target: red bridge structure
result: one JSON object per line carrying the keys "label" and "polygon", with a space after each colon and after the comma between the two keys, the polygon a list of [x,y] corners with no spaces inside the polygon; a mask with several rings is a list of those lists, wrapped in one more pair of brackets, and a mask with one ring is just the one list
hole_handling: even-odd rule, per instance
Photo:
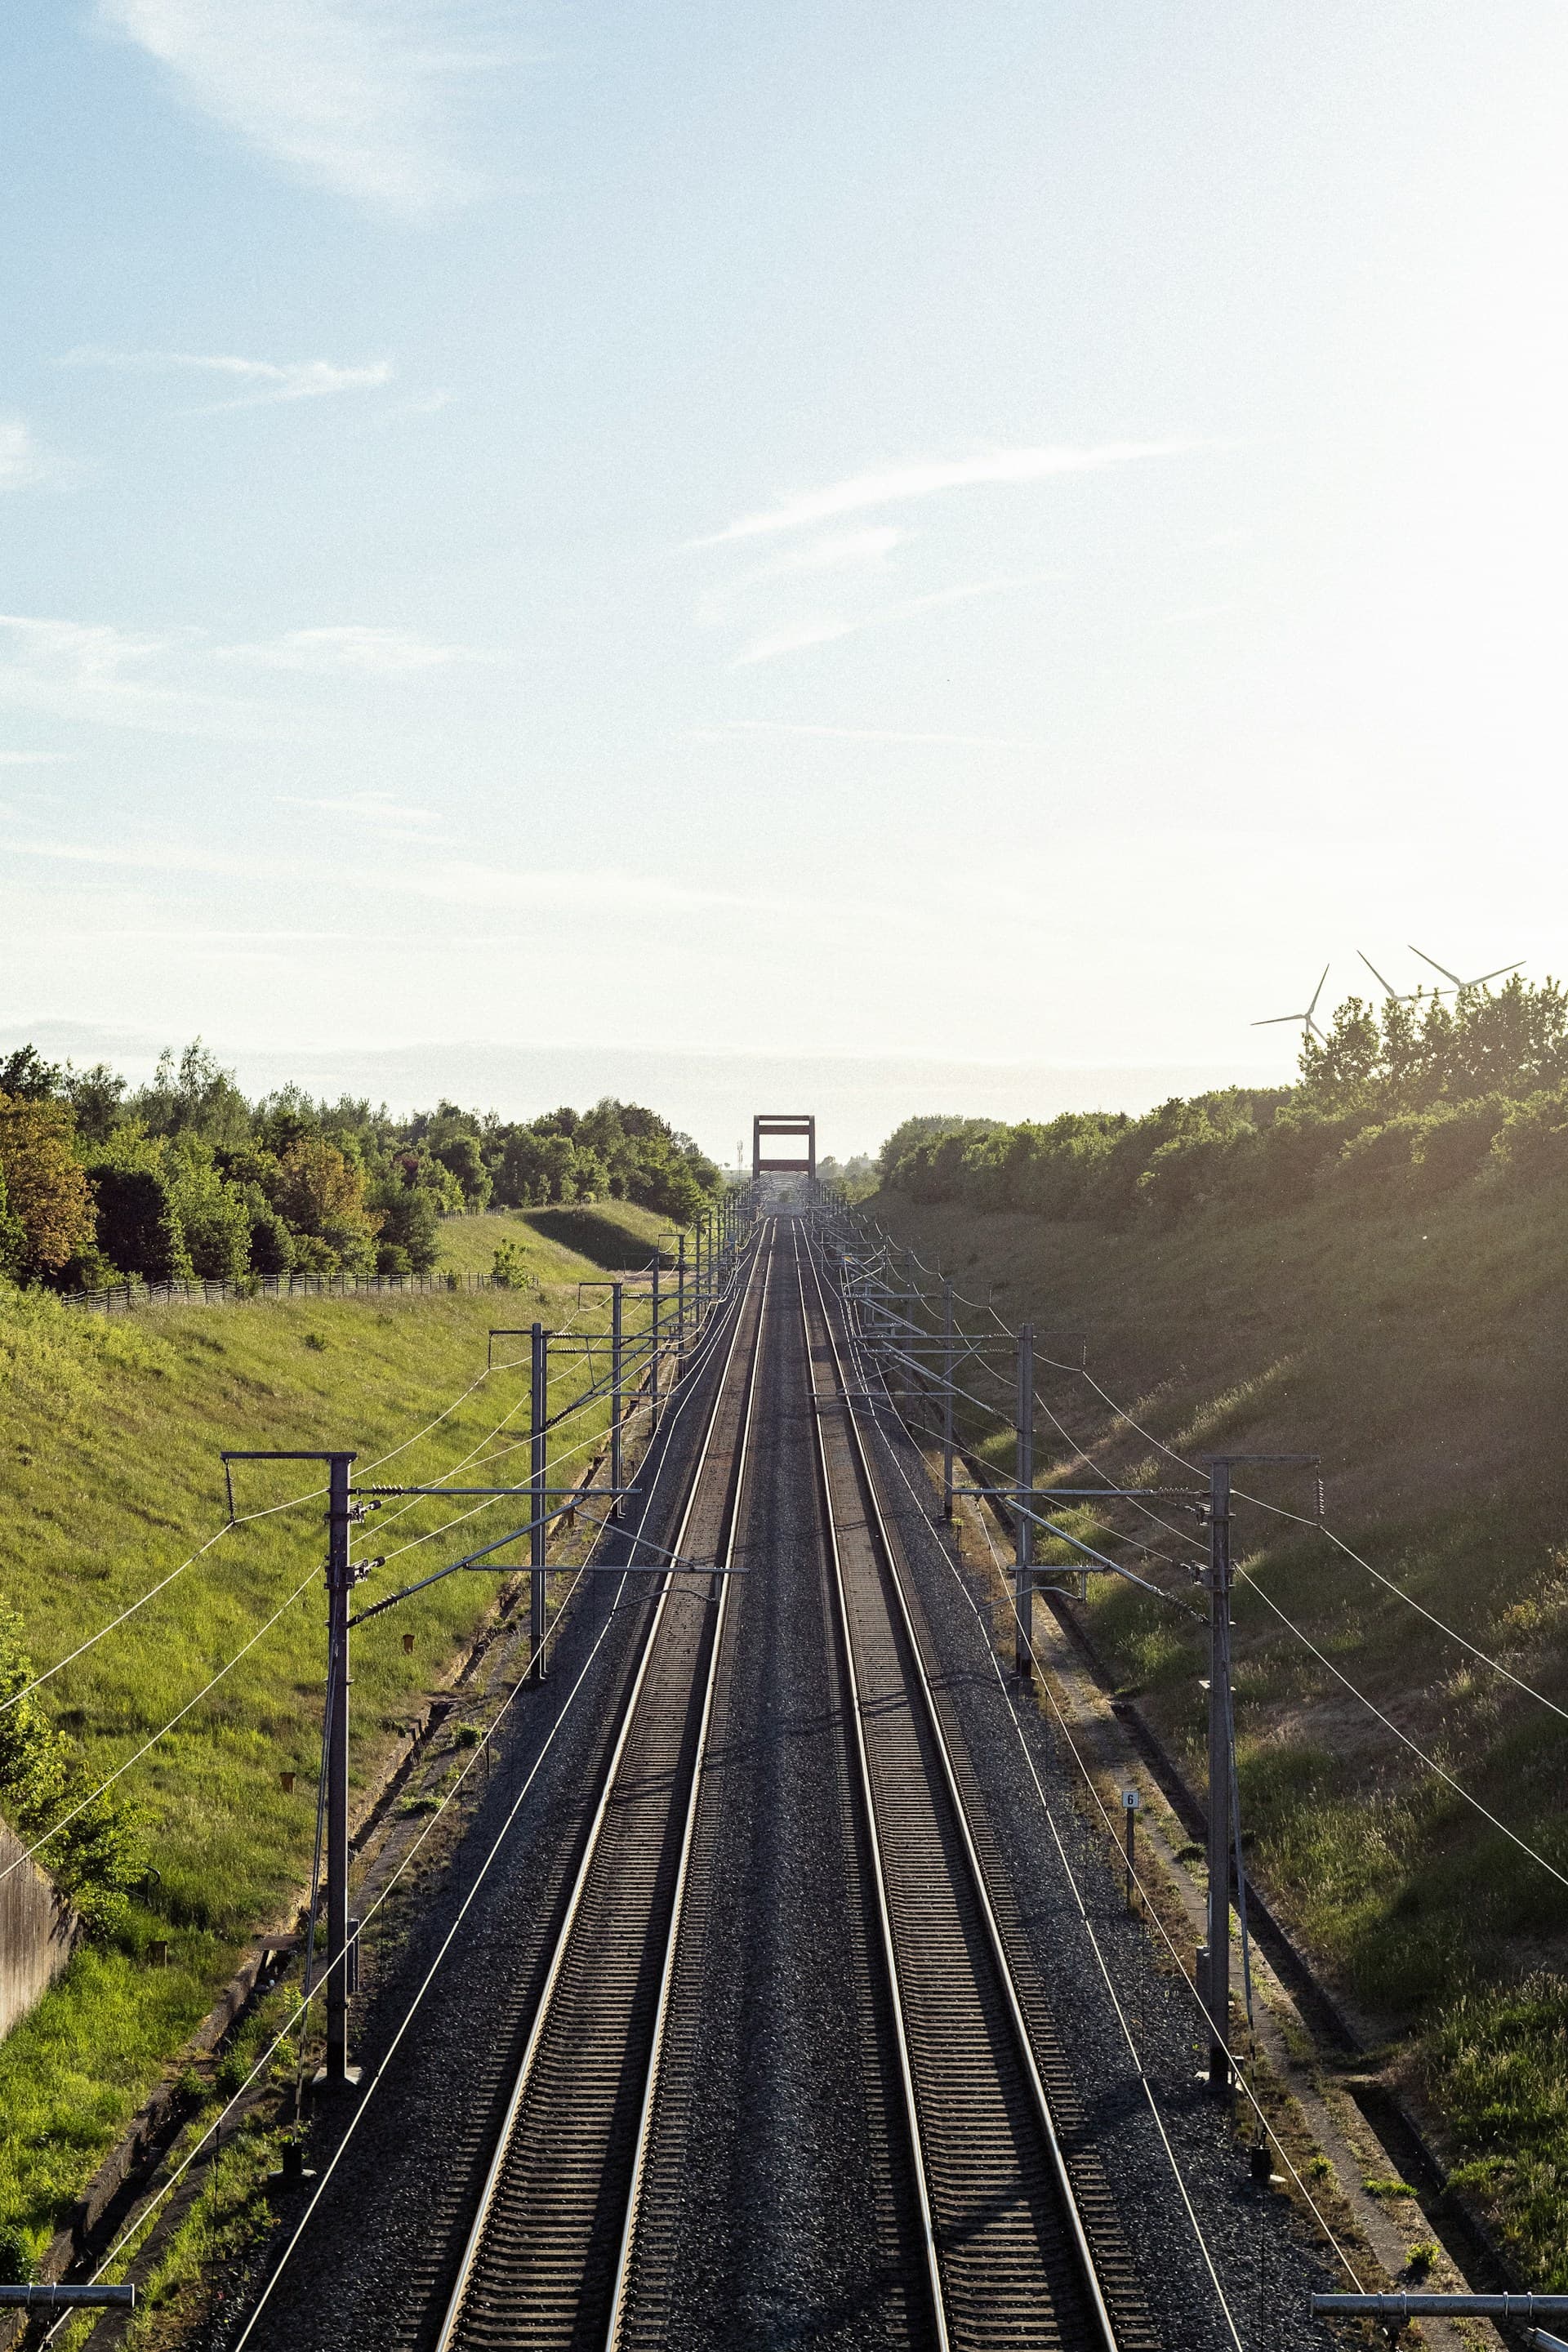
{"label": "red bridge structure", "polygon": [[[753,1117],[753,1179],[768,1173],[804,1174],[816,1177],[816,1123],[814,1115],[758,1114]],[[804,1140],[805,1157],[764,1156],[764,1151],[774,1140],[797,1139]]]}

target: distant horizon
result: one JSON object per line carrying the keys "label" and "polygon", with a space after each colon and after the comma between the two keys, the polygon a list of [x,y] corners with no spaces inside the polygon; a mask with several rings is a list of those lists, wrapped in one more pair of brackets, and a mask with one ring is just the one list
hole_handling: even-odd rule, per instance
{"label": "distant horizon", "polygon": [[[527,1120],[568,1101],[580,1110],[607,1093],[645,1104],[694,1139],[721,1165],[733,1166],[737,1143],[749,1153],[751,1117],[757,1111],[806,1111],[816,1115],[819,1155],[842,1160],[876,1152],[902,1118],[934,1114],[1007,1119],[1048,1118],[1067,1110],[1145,1111],[1162,1100],[1230,1085],[1278,1085],[1275,1073],[1203,1065],[974,1061],[894,1055],[747,1055],[714,1049],[498,1045],[468,1040],[383,1047],[261,1048],[208,1036],[202,1040],[251,1097],[296,1082],[316,1097],[364,1096],[401,1115],[433,1107],[442,1094],[468,1109]],[[150,1076],[165,1045],[180,1051],[191,1039],[84,1023],[0,1024],[0,1052],[30,1042],[50,1059],[85,1065],[105,1060],[136,1084]]]}

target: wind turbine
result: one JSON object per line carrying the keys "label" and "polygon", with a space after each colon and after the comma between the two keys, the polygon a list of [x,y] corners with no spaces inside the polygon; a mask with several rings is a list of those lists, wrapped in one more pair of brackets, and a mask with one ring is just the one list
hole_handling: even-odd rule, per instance
{"label": "wind turbine", "polygon": [[1462,980],[1412,944],[1408,943],[1412,951],[1452,983],[1456,992],[1461,992],[1484,985],[1491,980],[1517,971],[1522,967],[1523,959],[1468,981]]}
{"label": "wind turbine", "polygon": [[1305,1011],[1268,1018],[1250,1024],[1255,1026],[1274,1025],[1298,1022],[1303,1023],[1304,1034],[1309,1032],[1323,1042],[1327,1042],[1314,1017],[1316,1008],[1328,975],[1330,966],[1326,963],[1310,1003]]}
{"label": "wind turbine", "polygon": [[1414,1002],[1420,992],[1403,995],[1398,992],[1363,952],[1358,950],[1357,953],[1360,959],[1373,973],[1384,989],[1388,1002],[1396,1003]]}

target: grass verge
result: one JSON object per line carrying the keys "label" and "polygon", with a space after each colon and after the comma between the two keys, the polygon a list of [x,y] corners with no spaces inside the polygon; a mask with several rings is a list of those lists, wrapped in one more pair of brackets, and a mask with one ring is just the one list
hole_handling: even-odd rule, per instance
{"label": "grass verge", "polygon": [[497,1248],[505,1244],[551,1243],[590,1261],[595,1268],[614,1272],[645,1265],[657,1248],[672,1264],[670,1221],[626,1202],[607,1201],[530,1209],[494,1211],[443,1220],[438,1268],[461,1273],[489,1273]]}
{"label": "grass verge", "polygon": [[[248,1936],[290,1911],[308,1874],[315,1822],[323,1658],[321,1497],[278,1508],[320,1485],[310,1464],[237,1469],[237,1509],[270,1515],[240,1521],[126,1623],[47,1685],[41,1696],[96,1781],[115,1771],[214,1678],[216,1685],[122,1779],[150,1876],[114,1932],[79,1950],[64,1977],[0,2046],[0,2269],[25,2275],[113,2142],[231,1975]],[[355,1447],[357,1478],[420,1484],[469,1465],[464,1483],[526,1475],[527,1368],[513,1360],[485,1376],[485,1343],[497,1299],[461,1292],[159,1309],[113,1320],[70,1311],[43,1294],[0,1292],[0,1383],[9,1442],[0,1479],[0,1601],[19,1614],[36,1668],[62,1658],[220,1530],[225,1517],[220,1447]],[[495,1601],[491,1579],[454,1576],[356,1634],[351,1775],[366,1790],[451,1672]],[[391,1501],[360,1533],[355,1550],[393,1555],[364,1591],[375,1598],[510,1525],[517,1505]],[[595,1264],[523,1226],[523,1294],[547,1322],[564,1323]],[[559,1434],[552,1457],[566,1474],[588,1461],[605,1416],[597,1403]],[[573,1358],[552,1393],[557,1410],[587,1381],[588,1366]]]}
{"label": "grass verge", "polygon": [[[1072,1483],[1088,1457],[1120,1482],[1184,1482],[1205,1451],[1321,1450],[1331,1526],[1388,1579],[1563,1709],[1568,1697],[1568,1465],[1559,1438],[1568,1357],[1568,1219],[1560,1195],[1510,1202],[1479,1192],[1350,1216],[1331,1199],[1262,1223],[1210,1213],[1122,1231],[877,1199],[871,1212],[1012,1324],[1036,1322],[1044,1483]],[[1568,1875],[1567,1721],[1472,1656],[1318,1532],[1244,1505],[1237,1528],[1237,1715],[1242,1804],[1252,1869],[1376,2038],[1400,2043],[1399,2078],[1437,2109],[1460,2169],[1540,2290],[1568,2288],[1568,1890],[1421,1762],[1371,1710],[1375,1707],[1555,1869]],[[1169,1607],[1102,1577],[1086,1606],[1094,1643],[1201,1786],[1205,1635]],[[1204,1537],[1169,1501],[1146,1517],[1100,1505],[1073,1528],[1092,1543],[1114,1531],[1129,1566],[1184,1594]],[[1239,1482],[1269,1500],[1310,1516],[1309,1491],[1262,1471]],[[987,1439],[980,1450],[1010,1472],[1010,1444]]]}

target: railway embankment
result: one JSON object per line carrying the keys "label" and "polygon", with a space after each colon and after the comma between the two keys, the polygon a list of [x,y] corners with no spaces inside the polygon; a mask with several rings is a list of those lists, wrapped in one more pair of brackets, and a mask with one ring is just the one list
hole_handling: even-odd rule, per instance
{"label": "railway embankment", "polygon": [[[1214,1203],[1174,1218],[1135,1213],[1110,1225],[879,1195],[867,1209],[976,1303],[965,1324],[1035,1325],[1040,1483],[1203,1484],[1192,1468],[1209,1452],[1321,1452],[1327,1492],[1321,1526],[1309,1483],[1258,1472],[1238,1525],[1236,1699],[1243,1831],[1250,1869],[1273,1908],[1353,2024],[1371,2068],[1418,2115],[1461,2189],[1537,2287],[1568,2284],[1568,2231],[1557,2186],[1568,2150],[1562,2051],[1568,2030],[1568,1842],[1559,1800],[1568,1753],[1568,1472],[1559,1438],[1567,1368],[1568,1244],[1561,1187],[1475,1183],[1437,1194],[1391,1184],[1356,1196],[1338,1186],[1273,1216]],[[1152,1595],[1100,1574],[1074,1612],[1121,1695],[1201,1791],[1205,1713],[1198,1629]],[[1205,1539],[1193,1518],[1170,1504],[1062,1506],[1060,1524],[1183,1595]],[[981,1456],[1010,1475],[1013,1443],[975,1417],[968,1433]]]}
{"label": "railway embankment", "polygon": [[[489,1464],[486,1476],[526,1475],[527,1369],[504,1360],[488,1374],[486,1333],[493,1323],[580,1315],[579,1283],[601,1277],[600,1264],[519,1219],[512,1289],[167,1307],[114,1319],[75,1314],[44,1293],[0,1296],[0,1369],[7,1425],[0,1560],[6,1652],[0,1731],[0,1804],[34,1863],[58,1876],[85,1924],[69,1963],[0,2043],[0,2269],[26,2276],[91,2199],[90,2185],[140,2117],[198,2099],[192,2040],[257,1960],[256,1937],[290,1921],[309,1875],[315,1831],[323,1659],[321,1502],[308,1464],[240,1465],[229,1528],[219,1449],[346,1445],[400,1482],[440,1481],[463,1461]],[[400,1768],[494,1613],[496,1580],[459,1576],[356,1637],[352,1777],[362,1814]],[[476,1525],[467,1502],[388,1505],[359,1548],[426,1562],[443,1520]],[[561,1444],[590,1459],[604,1414],[595,1404]]]}

